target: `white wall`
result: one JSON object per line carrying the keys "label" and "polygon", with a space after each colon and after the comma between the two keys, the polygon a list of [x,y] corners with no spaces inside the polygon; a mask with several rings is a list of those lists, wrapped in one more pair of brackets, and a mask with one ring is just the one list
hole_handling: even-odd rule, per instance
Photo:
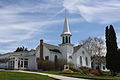
{"label": "white wall", "polygon": [[30,56],[28,59],[28,69],[33,70],[37,70],[37,65],[36,56]]}
{"label": "white wall", "polygon": [[68,63],[70,61],[69,56],[71,56],[73,52],[73,45],[69,44],[64,44],[60,45],[60,50],[62,54],[63,59],[67,60]]}
{"label": "white wall", "polygon": [[55,55],[57,55],[58,59],[61,59],[62,57],[63,56],[59,53],[53,53],[55,52],[51,53],[50,52],[45,46],[44,48],[44,58],[45,60],[45,56],[49,56],[49,60],[54,62],[55,58]]}
{"label": "white wall", "polygon": [[18,59],[20,58],[16,57],[15,56],[15,61],[14,68],[17,69],[18,69]]}
{"label": "white wall", "polygon": [[[91,68],[91,57],[87,51],[83,48],[81,47],[77,52],[72,55],[74,57],[72,59],[74,64],[78,66],[82,66],[86,66]],[[82,56],[82,65],[80,63],[80,56]],[[88,65],[86,65],[86,58],[85,60],[86,56],[88,59]],[[84,50],[84,54],[82,53]]]}

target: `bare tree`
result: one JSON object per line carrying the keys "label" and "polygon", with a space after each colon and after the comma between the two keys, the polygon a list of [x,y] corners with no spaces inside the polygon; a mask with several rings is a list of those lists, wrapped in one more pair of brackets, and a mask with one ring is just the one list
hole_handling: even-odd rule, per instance
{"label": "bare tree", "polygon": [[[95,57],[96,56],[97,57],[96,60],[98,62],[98,66],[100,69],[101,65],[101,61],[102,63],[101,56],[104,56],[105,55],[105,51],[104,40],[100,38],[94,37],[96,38],[90,38],[90,37],[86,40],[82,41],[81,45],[83,45],[83,46],[89,53],[89,55],[90,53],[92,57],[94,56]],[[96,58],[94,58],[94,59],[95,59]],[[93,59],[93,58],[92,58],[92,59]]]}

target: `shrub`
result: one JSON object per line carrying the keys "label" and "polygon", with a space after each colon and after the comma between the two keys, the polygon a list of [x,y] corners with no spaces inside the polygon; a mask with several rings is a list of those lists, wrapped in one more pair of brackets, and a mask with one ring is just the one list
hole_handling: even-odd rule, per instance
{"label": "shrub", "polygon": [[47,70],[55,70],[55,66],[54,62],[52,62],[47,60],[43,60],[45,61],[38,61],[38,69]]}
{"label": "shrub", "polygon": [[88,73],[95,75],[102,75],[102,72],[98,70],[92,70]]}
{"label": "shrub", "polygon": [[80,70],[76,68],[69,68],[73,71],[76,72],[80,72]]}
{"label": "shrub", "polygon": [[66,60],[58,59],[56,63],[55,64],[56,69],[59,70],[63,70],[64,69],[64,65],[69,65],[69,68],[72,69],[74,65],[74,64],[69,62],[69,64]]}
{"label": "shrub", "polygon": [[78,70],[83,73],[85,74],[89,74],[90,70],[92,70],[92,69],[88,67],[82,66],[83,67],[79,67]]}
{"label": "shrub", "polygon": [[73,71],[69,69],[65,69],[61,72],[64,73],[73,73]]}

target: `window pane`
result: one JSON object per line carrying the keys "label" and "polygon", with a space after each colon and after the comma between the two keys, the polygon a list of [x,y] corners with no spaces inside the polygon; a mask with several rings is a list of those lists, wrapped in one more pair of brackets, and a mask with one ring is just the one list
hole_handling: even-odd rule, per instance
{"label": "window pane", "polygon": [[24,67],[27,68],[28,68],[28,61],[24,61]]}

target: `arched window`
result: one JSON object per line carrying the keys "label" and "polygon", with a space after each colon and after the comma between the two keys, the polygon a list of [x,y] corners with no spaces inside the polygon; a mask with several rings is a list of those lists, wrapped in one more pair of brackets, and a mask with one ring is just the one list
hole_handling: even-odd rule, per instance
{"label": "arched window", "polygon": [[56,54],[54,60],[55,58],[55,62],[57,62],[58,58]]}
{"label": "arched window", "polygon": [[80,56],[80,64],[82,67],[82,56]]}
{"label": "arched window", "polygon": [[86,56],[85,61],[86,59],[86,64],[88,67],[88,58]]}
{"label": "arched window", "polygon": [[82,52],[83,56],[85,53],[83,50]]}

